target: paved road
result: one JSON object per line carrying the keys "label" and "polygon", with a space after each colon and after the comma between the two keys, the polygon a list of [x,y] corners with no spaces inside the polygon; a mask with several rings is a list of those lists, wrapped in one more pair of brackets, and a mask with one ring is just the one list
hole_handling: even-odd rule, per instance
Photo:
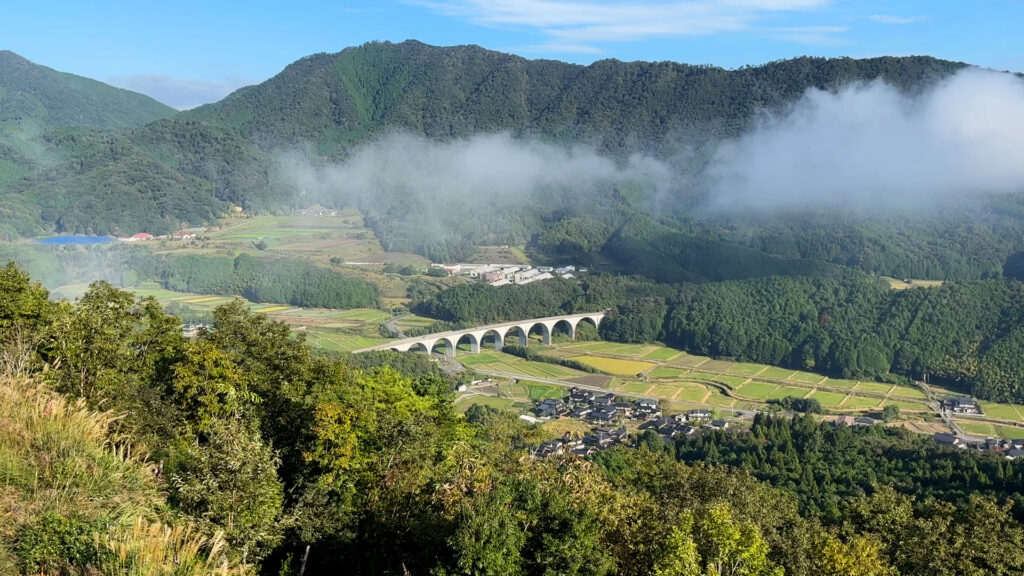
{"label": "paved road", "polygon": [[403,339],[408,337],[405,333],[400,330],[398,326],[398,322],[402,319],[413,315],[409,314],[401,314],[393,317],[387,322],[385,324],[386,329],[391,333],[396,334],[399,339]]}

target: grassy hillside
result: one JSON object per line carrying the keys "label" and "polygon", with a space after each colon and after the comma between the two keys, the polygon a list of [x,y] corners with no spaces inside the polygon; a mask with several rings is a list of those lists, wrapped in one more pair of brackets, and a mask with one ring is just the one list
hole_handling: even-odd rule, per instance
{"label": "grassy hillside", "polygon": [[205,538],[185,523],[167,523],[165,501],[153,468],[139,459],[139,448],[110,441],[110,431],[117,418],[111,413],[97,413],[86,408],[84,401],[71,402],[32,380],[0,375],[0,491],[0,574],[171,574],[192,575],[248,573],[248,569],[228,560],[221,537]]}

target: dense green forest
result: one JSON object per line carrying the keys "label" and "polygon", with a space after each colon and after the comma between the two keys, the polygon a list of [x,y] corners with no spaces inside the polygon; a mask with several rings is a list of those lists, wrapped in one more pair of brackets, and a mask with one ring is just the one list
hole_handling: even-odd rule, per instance
{"label": "dense green forest", "polygon": [[[148,301],[98,282],[74,305],[49,300],[44,290],[12,265],[0,270],[1,405],[8,426],[0,428],[0,569],[5,573],[141,573],[172,558],[195,574],[296,574],[306,557],[305,573],[414,574],[703,574],[791,575],[1012,574],[1024,569],[1024,529],[1011,502],[1024,473],[1019,464],[964,451],[943,451],[894,433],[835,430],[804,420],[759,419],[749,436],[709,436],[700,443],[672,445],[645,434],[636,449],[619,447],[589,462],[570,457],[531,461],[524,450],[542,439],[539,429],[493,409],[473,410],[466,419],[452,411],[450,382],[429,362],[390,353],[350,359],[316,356],[285,327],[234,303],[216,309],[214,329],[193,340],[182,339],[179,322]],[[56,450],[70,466],[54,466]]]}
{"label": "dense green forest", "polygon": [[167,258],[161,272],[161,282],[164,287],[176,291],[209,294],[242,296],[254,302],[286,303],[296,306],[326,308],[342,308],[379,307],[380,301],[375,287],[365,281],[347,277],[337,272],[319,267],[307,261],[283,258],[258,258],[241,253],[238,257],[199,255],[187,255]]}

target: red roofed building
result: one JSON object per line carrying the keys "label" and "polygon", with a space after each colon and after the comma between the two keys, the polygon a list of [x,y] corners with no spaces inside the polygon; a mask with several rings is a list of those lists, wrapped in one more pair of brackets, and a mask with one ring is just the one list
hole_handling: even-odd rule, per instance
{"label": "red roofed building", "polygon": [[133,240],[153,240],[153,235],[148,233],[142,232],[143,233],[138,233],[130,237]]}

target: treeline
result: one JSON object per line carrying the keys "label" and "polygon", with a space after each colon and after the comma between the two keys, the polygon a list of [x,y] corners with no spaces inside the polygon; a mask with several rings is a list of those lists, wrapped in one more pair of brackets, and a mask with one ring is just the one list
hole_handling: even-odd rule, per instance
{"label": "treeline", "polygon": [[[977,492],[975,469],[990,470],[980,456],[960,451],[947,452],[953,490],[964,489],[964,498],[953,505],[916,492],[917,470],[931,467],[935,453],[904,453],[904,474],[892,463],[889,478],[908,495],[870,485],[842,502],[836,519],[800,512],[805,502],[793,476],[780,477],[774,488],[744,471],[713,464],[679,464],[659,436],[644,436],[638,449],[612,449],[588,462],[569,456],[537,461],[523,456],[546,435],[511,414],[475,409],[471,423],[452,411],[450,384],[425,362],[409,363],[410,377],[378,365],[393,364],[394,352],[359,360],[361,368],[336,359],[317,357],[287,328],[234,303],[216,309],[213,329],[194,340],[183,339],[178,321],[154,304],[98,282],[74,305],[49,301],[46,292],[13,267],[0,268],[0,337],[3,378],[36,379],[35,386],[124,417],[104,420],[74,445],[60,443],[72,431],[48,428],[45,442],[22,438],[31,428],[0,427],[5,503],[15,503],[0,534],[0,562],[23,573],[149,573],[173,563],[197,573],[261,574],[511,574],[650,575],[718,573],[753,576],[1014,574],[1023,568],[1024,532],[1002,498],[1020,477],[1019,463],[1003,463],[1003,480]],[[126,455],[103,447],[105,438],[144,442],[156,475],[125,464]],[[161,504],[189,548],[175,548],[164,532],[132,528]],[[2,408],[28,403],[41,413],[32,422],[56,422],[65,415],[61,398],[43,402],[34,396],[20,403],[5,400]],[[55,445],[84,466],[83,453],[104,468],[86,473],[72,466],[49,466],[40,456]],[[768,443],[785,446],[781,424],[758,421],[773,430],[763,440],[774,464],[792,451],[775,455]],[[75,507],[40,516],[31,512],[54,511],[53,486],[65,491]],[[118,539],[114,555],[100,527]],[[837,485],[846,480],[841,469],[832,469]],[[4,451],[13,445],[33,447],[23,452]],[[203,546],[218,533],[224,542]]]}
{"label": "treeline", "polygon": [[664,327],[665,341],[700,354],[754,361],[854,378],[885,378],[889,373],[916,379],[937,379],[962,388],[983,399],[1014,402],[1024,399],[1024,374],[1014,358],[1024,352],[1020,326],[1024,311],[1024,284],[1011,279],[947,283],[940,287],[894,291],[881,281],[855,275],[834,278],[775,278],[684,287]]}
{"label": "treeline", "polygon": [[362,280],[347,277],[335,271],[319,267],[309,261],[283,258],[258,258],[241,253],[238,257],[197,255],[172,256],[168,259],[161,276],[161,285],[171,290],[204,294],[239,295],[255,302],[274,302],[306,307],[339,308],[379,307],[379,296],[374,286]]}
{"label": "treeline", "polygon": [[986,494],[1013,501],[1015,517],[1023,518],[1024,470],[1019,462],[1010,461],[997,454],[966,453],[960,449],[940,446],[928,437],[899,428],[879,426],[845,426],[819,421],[808,415],[791,418],[757,414],[749,431],[722,433],[710,432],[695,438],[680,438],[673,447],[680,461],[725,464],[742,469],[773,485],[783,485],[799,500],[802,512],[833,524],[841,521],[851,500],[885,486],[920,499],[934,498],[953,506],[962,505],[974,494]]}

